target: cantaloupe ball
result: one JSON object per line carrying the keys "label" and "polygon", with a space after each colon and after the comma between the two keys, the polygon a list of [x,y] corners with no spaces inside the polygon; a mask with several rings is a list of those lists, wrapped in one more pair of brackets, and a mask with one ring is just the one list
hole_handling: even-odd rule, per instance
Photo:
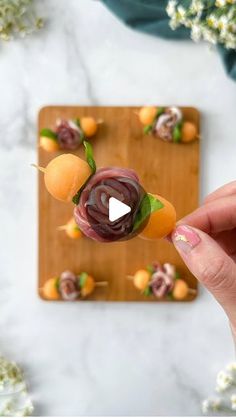
{"label": "cantaloupe ball", "polygon": [[43,295],[46,299],[53,300],[58,300],[60,299],[60,295],[56,286],[58,278],[56,278],[55,277],[47,280],[44,285],[42,291]]}
{"label": "cantaloupe ball", "polygon": [[86,297],[87,296],[93,292],[95,287],[95,282],[92,276],[88,275],[86,278],[85,284],[84,285],[81,290],[81,293],[82,297]]}
{"label": "cantaloupe ball", "polygon": [[177,279],[175,282],[173,292],[172,290],[172,294],[174,298],[174,299],[178,300],[182,300],[186,298],[188,294],[189,290],[189,288],[187,284],[184,280],[181,279]]}
{"label": "cantaloupe ball", "polygon": [[149,107],[142,107],[139,112],[139,116],[140,122],[144,125],[148,125],[152,124],[154,120],[157,113],[157,107],[151,106]]}
{"label": "cantaloupe ball", "polygon": [[44,178],[46,187],[50,194],[55,198],[59,200],[67,202],[72,200],[72,199],[84,184],[87,180],[91,174],[91,169],[87,162],[76,156],[72,154],[62,154],[50,161],[46,168]]}
{"label": "cantaloupe ball", "polygon": [[140,290],[144,290],[147,286],[149,282],[151,276],[149,272],[147,270],[141,269],[137,271],[136,272],[133,278],[133,282],[135,287]]}
{"label": "cantaloupe ball", "polygon": [[193,141],[197,139],[197,128],[195,124],[191,122],[185,121],[182,126],[181,133],[181,141],[185,143],[188,143]]}
{"label": "cantaloupe ball", "polygon": [[77,224],[74,218],[73,218],[66,224],[66,228],[65,230],[67,235],[72,239],[77,239],[82,237],[82,233]]}
{"label": "cantaloupe ball", "polygon": [[158,195],[152,195],[163,203],[164,207],[151,213],[147,224],[144,228],[139,235],[141,238],[150,239],[158,239],[166,237],[174,229],[176,222],[176,212],[174,206],[168,201],[162,197]]}
{"label": "cantaloupe ball", "polygon": [[59,150],[59,145],[57,141],[51,138],[45,137],[40,137],[40,147],[46,151],[49,152],[54,152]]}
{"label": "cantaloupe ball", "polygon": [[82,117],[80,120],[80,125],[83,131],[86,136],[86,137],[90,137],[96,134],[98,127],[98,125],[96,121],[93,117]]}

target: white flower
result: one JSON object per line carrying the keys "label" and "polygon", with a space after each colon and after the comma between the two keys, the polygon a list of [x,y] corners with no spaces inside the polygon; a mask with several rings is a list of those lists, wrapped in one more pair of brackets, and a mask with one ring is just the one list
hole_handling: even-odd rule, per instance
{"label": "white flower", "polygon": [[210,26],[212,28],[217,28],[218,26],[218,21],[215,15],[213,14],[212,14],[208,16],[206,20],[209,27]]}
{"label": "white flower", "polygon": [[234,412],[236,409],[236,394],[232,394],[230,398],[231,402],[231,407]]}
{"label": "white flower", "polygon": [[191,4],[190,9],[191,13],[196,14],[194,13],[199,14],[203,11],[204,8],[204,5],[202,1],[198,0],[193,0]]}
{"label": "white flower", "polygon": [[218,21],[218,28],[221,30],[219,31],[224,31],[228,29],[229,21],[226,15],[223,15],[223,17],[222,15]]}
{"label": "white flower", "polygon": [[191,37],[193,41],[198,42],[200,40],[202,33],[201,26],[198,24],[194,24],[193,26],[192,24],[191,33]]}
{"label": "white flower", "polygon": [[175,0],[170,0],[167,6],[166,11],[169,17],[173,17],[176,11],[176,9],[177,1]]}
{"label": "white flower", "polygon": [[221,402],[220,399],[207,399],[203,401],[202,406],[202,410],[203,414],[208,414],[210,412],[214,412],[219,411],[221,406]]}
{"label": "white flower", "polygon": [[231,372],[236,372],[236,362],[231,362],[233,363],[229,363],[226,367],[227,370]]}
{"label": "white flower", "polygon": [[178,14],[181,19],[185,18],[186,14],[186,9],[182,6],[178,6],[177,10],[178,12]]}
{"label": "white flower", "polygon": [[215,4],[217,8],[218,7],[222,7],[226,5],[227,1],[228,0],[216,0]]}
{"label": "white flower", "polygon": [[217,383],[216,391],[219,392],[225,391],[227,389],[234,383],[232,376],[231,376],[227,373],[223,372],[225,371],[220,371],[217,376],[216,384]]}

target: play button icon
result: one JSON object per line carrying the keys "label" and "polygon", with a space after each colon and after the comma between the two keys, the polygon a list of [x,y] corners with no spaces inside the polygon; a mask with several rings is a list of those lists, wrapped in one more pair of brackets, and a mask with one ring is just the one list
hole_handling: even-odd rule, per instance
{"label": "play button icon", "polygon": [[131,207],[117,199],[113,197],[110,197],[109,200],[109,208],[108,206],[109,212],[109,221],[112,222],[113,222],[121,218],[125,215],[131,212]]}

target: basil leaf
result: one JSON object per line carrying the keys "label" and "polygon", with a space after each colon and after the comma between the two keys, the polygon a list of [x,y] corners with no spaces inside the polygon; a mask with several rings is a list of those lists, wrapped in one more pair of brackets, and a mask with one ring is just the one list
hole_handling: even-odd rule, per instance
{"label": "basil leaf", "polygon": [[55,286],[58,292],[60,292],[60,279],[61,278],[57,277],[55,282]]}
{"label": "basil leaf", "polygon": [[173,142],[178,143],[181,141],[181,129],[182,125],[179,123],[180,124],[176,124],[173,130]]}
{"label": "basil leaf", "polygon": [[79,277],[79,285],[82,289],[83,288],[86,282],[88,275],[86,272],[82,272]]}
{"label": "basil leaf", "polygon": [[54,140],[57,141],[57,134],[53,131],[51,129],[45,128],[40,131],[40,136],[49,138]]}
{"label": "basil leaf", "polygon": [[149,286],[145,288],[143,292],[143,295],[146,296],[150,296],[152,293],[152,291],[150,287]]}
{"label": "basil leaf", "polygon": [[93,149],[91,145],[88,141],[83,141],[83,144],[85,148],[85,153],[87,162],[92,170],[93,175],[96,171],[96,165],[95,161],[93,157]]}
{"label": "basil leaf", "polygon": [[79,117],[78,119],[77,117],[74,121],[76,125],[80,128],[81,128],[80,121]]}
{"label": "basil leaf", "polygon": [[162,209],[164,206],[162,202],[150,194],[146,194],[142,200],[137,214],[135,218],[133,227],[133,231],[136,231],[143,223],[152,212]]}
{"label": "basil leaf", "polygon": [[72,202],[77,206],[79,203],[81,192],[81,188],[77,193],[72,199]]}
{"label": "basil leaf", "polygon": [[155,271],[154,267],[152,267],[154,266],[150,264],[146,266],[147,271],[152,275]]}
{"label": "basil leaf", "polygon": [[152,125],[150,124],[151,125],[146,125],[143,130],[144,134],[148,134],[152,129]]}
{"label": "basil leaf", "polygon": [[176,271],[175,274],[175,278],[176,280],[180,278],[181,277],[179,272]]}
{"label": "basil leaf", "polygon": [[159,107],[156,114],[156,118],[160,117],[159,116],[165,112],[165,108],[163,107]]}

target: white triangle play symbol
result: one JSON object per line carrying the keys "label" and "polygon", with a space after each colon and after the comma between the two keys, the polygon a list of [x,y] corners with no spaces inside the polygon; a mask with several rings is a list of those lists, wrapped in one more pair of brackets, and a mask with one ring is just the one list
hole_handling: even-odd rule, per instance
{"label": "white triangle play symbol", "polygon": [[113,222],[122,217],[128,213],[131,212],[131,208],[129,206],[113,197],[112,197],[110,198],[109,199],[109,221],[112,222]]}

